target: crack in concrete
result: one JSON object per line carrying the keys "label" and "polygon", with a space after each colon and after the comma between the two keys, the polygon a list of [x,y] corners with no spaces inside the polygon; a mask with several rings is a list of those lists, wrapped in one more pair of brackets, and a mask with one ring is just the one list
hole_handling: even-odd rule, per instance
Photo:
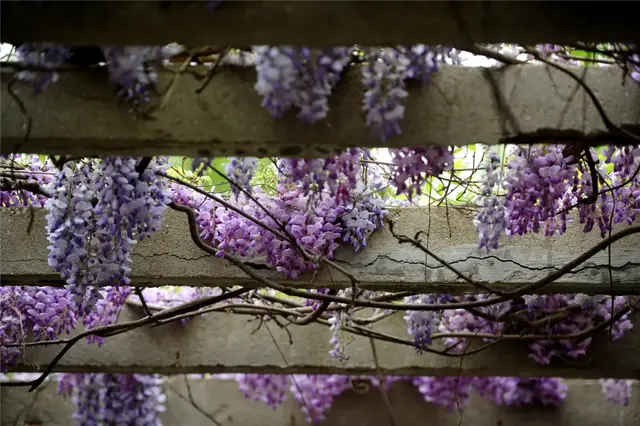
{"label": "crack in concrete", "polygon": [[44,263],[48,265],[48,261],[45,261],[40,258],[37,258],[33,259],[29,258],[27,259],[12,259],[6,260],[8,259],[2,259],[3,264],[4,263],[13,263],[32,262],[39,262]]}
{"label": "crack in concrete", "polygon": [[165,256],[174,257],[181,260],[188,261],[195,261],[210,257],[214,257],[209,254],[205,254],[200,256],[194,257],[189,257],[181,256],[175,253],[166,253],[168,252],[160,253],[143,254],[134,252],[130,255],[133,257],[137,257],[147,259]]}
{"label": "crack in concrete", "polygon": [[[432,270],[445,268],[445,265],[440,264],[434,265],[428,265],[425,261],[413,260],[406,260],[396,259],[388,255],[380,254],[374,260],[367,263],[355,263],[335,258],[336,261],[350,266],[354,268],[364,269],[372,266],[380,260],[384,259],[389,260],[395,263],[404,264],[420,265]],[[534,267],[524,265],[514,260],[508,259],[503,259],[493,255],[483,257],[471,255],[465,258],[447,262],[449,265],[453,265],[471,260],[485,261],[486,260],[495,260],[504,263],[511,263],[523,269],[534,271],[555,270],[559,270],[559,267],[549,266]],[[606,264],[587,264],[587,265],[568,272],[568,274],[576,274],[588,270],[599,270],[610,267]],[[620,271],[632,267],[639,267],[640,263],[632,262],[626,262],[625,264],[616,266],[611,265],[611,270]]]}

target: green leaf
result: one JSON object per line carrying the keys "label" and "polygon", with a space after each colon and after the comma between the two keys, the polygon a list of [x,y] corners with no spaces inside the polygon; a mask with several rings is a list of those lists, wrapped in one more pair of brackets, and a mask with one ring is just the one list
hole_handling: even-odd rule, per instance
{"label": "green leaf", "polygon": [[606,164],[605,163],[604,167],[606,171],[607,175],[609,175],[613,172],[614,168],[614,164],[610,163]]}
{"label": "green leaf", "polygon": [[205,190],[210,191],[212,186],[212,182],[209,176],[208,176],[205,175],[200,177],[199,182],[204,188]]}
{"label": "green leaf", "polygon": [[432,189],[431,179],[427,179],[429,180],[426,180],[422,188],[422,194],[430,198],[434,196]]}
{"label": "green leaf", "polygon": [[173,167],[180,171],[185,172],[192,169],[192,165],[193,159],[188,157],[176,156],[170,156],[169,159],[169,164]]}
{"label": "green leaf", "polygon": [[462,152],[463,148],[464,149],[466,148],[464,146],[460,147],[454,148],[453,153],[454,156]]}
{"label": "green leaf", "polygon": [[[571,56],[588,59],[596,59],[596,54],[593,52],[586,51],[582,50],[569,50],[569,55]],[[581,61],[581,64],[585,66],[593,66],[596,64],[592,62],[587,60],[588,61]]]}
{"label": "green leaf", "polygon": [[254,176],[252,180],[252,185],[259,187],[269,195],[274,196],[277,194],[276,188],[278,179],[277,170],[268,158],[260,159]]}

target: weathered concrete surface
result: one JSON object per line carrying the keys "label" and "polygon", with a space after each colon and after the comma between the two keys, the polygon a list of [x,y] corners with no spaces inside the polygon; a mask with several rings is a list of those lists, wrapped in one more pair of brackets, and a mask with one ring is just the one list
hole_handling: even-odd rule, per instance
{"label": "weathered concrete surface", "polygon": [[[155,45],[176,42],[194,46],[212,44],[239,46],[258,44],[292,44],[318,46],[349,44],[388,45],[421,43],[432,44],[467,44],[470,36],[476,42],[504,42],[534,44],[543,42],[559,44],[608,41],[627,42],[638,41],[633,15],[636,11],[624,3],[594,2],[577,7],[556,2],[492,2],[490,7],[476,2],[458,2],[458,10],[466,24],[462,30],[450,5],[442,2],[364,1],[344,1],[271,1],[225,2],[213,13],[206,10],[202,2],[173,2],[168,6],[146,1],[131,1],[117,7],[112,3],[102,1],[79,5],[62,1],[48,2],[43,5],[14,2],[2,2],[2,38],[3,42],[54,41],[84,45],[118,44],[141,45]],[[584,20],[598,15],[599,26],[584,25]],[[69,18],[77,23],[72,26],[60,24]]]}
{"label": "weathered concrete surface", "polygon": [[[153,328],[141,328],[107,339],[102,347],[80,342],[67,352],[57,365],[55,371],[68,372],[132,372],[165,374],[184,373],[237,373],[375,374],[376,369],[368,338],[357,335],[347,347],[348,361],[342,363],[329,356],[331,332],[329,328],[318,324],[303,326],[289,326],[292,344],[286,331],[272,323],[255,331],[259,324],[257,320],[248,322],[251,317],[222,313],[209,313],[206,317],[195,319],[186,326],[167,324]],[[595,335],[586,358],[556,362],[548,366],[539,365],[527,357],[528,351],[524,342],[511,342],[495,345],[484,351],[460,359],[433,354],[417,354],[413,347],[378,341],[376,345],[380,367],[385,375],[424,375],[445,376],[462,374],[475,376],[497,375],[535,377],[541,376],[587,378],[615,377],[626,378],[640,378],[640,359],[638,352],[640,333],[633,329],[618,342],[610,343],[604,334]],[[26,359],[12,371],[21,372],[42,371],[63,346],[47,346],[27,347]],[[408,340],[407,325],[400,312],[374,324],[373,331]],[[122,313],[120,322],[140,318],[142,311],[128,306]],[[268,330],[274,335],[275,343]]]}
{"label": "weathered concrete surface", "polygon": [[[413,208],[393,211],[391,215],[396,224],[396,233],[412,236],[419,230],[427,230],[431,219],[429,248],[472,279],[500,287],[511,288],[540,279],[603,240],[597,231],[584,234],[579,224],[570,225],[567,234],[561,237],[527,236],[502,239],[505,247],[488,256],[486,252],[477,249],[477,235],[468,212],[450,208],[448,214],[444,208],[432,208],[430,216],[426,209]],[[168,210],[161,230],[149,240],[134,247],[132,282],[140,286],[174,285],[217,286],[243,285],[256,287],[260,285],[230,263],[206,254],[196,247],[190,238],[185,214]],[[362,287],[387,291],[418,289],[456,293],[478,290],[408,243],[401,246],[385,227],[372,235],[366,248],[357,253],[345,247],[336,254],[337,262],[361,280]],[[45,211],[36,210],[32,233],[26,234],[30,214],[11,214],[17,210],[0,209],[0,265],[2,285],[62,285],[61,279],[47,263],[48,247],[45,231]],[[569,292],[610,293],[612,285],[617,294],[640,294],[640,233],[625,237],[612,245],[612,283],[609,280],[608,251],[602,251],[571,272],[539,292]],[[291,286],[311,288],[318,287],[346,288],[351,285],[349,278],[323,267],[312,282],[310,274],[297,281],[282,281]],[[258,274],[278,280],[282,278],[275,273],[267,270],[255,270]],[[628,228],[624,224],[616,230]]]}
{"label": "weathered concrete surface", "polygon": [[[471,398],[468,405],[461,414],[437,407],[424,401],[416,389],[407,383],[395,383],[388,394],[397,424],[412,426],[423,426],[428,418],[430,424],[441,426],[471,425],[476,426],[545,426],[555,424],[565,426],[636,426],[640,421],[640,385],[635,384],[629,405],[625,407],[608,403],[603,399],[599,383],[591,380],[568,380],[568,396],[559,408],[511,408],[501,407],[475,394]],[[235,381],[207,380],[191,380],[190,385],[195,403],[223,426],[301,426],[306,424],[300,407],[290,395],[282,406],[275,410],[262,403],[248,400],[239,392]],[[23,388],[1,388],[2,425],[22,425],[26,419],[39,419],[47,426],[69,426],[74,408],[72,402],[56,394],[55,383],[38,393],[29,393]],[[336,398],[325,421],[318,424],[329,426],[363,425],[372,426],[389,426],[388,412],[377,389],[372,387],[365,395],[350,391]],[[166,411],[161,417],[165,426],[200,426],[212,423],[188,401],[188,393],[183,378],[177,377],[165,386],[167,394]],[[27,414],[20,411],[31,406]]]}
{"label": "weathered concrete surface", "polygon": [[[166,106],[153,114],[153,120],[134,119],[124,108],[119,108],[103,69],[90,74],[63,72],[59,81],[44,93],[35,96],[29,87],[14,87],[33,121],[30,136],[25,140],[24,118],[12,96],[2,96],[2,129],[0,154],[14,152],[92,156],[113,155],[258,156],[317,157],[349,147],[396,147],[430,145],[463,145],[477,143],[495,144],[504,141],[513,142],[514,130],[504,117],[504,111],[496,108],[490,83],[480,68],[446,67],[440,70],[428,87],[410,89],[401,135],[384,143],[372,135],[362,112],[363,87],[358,70],[353,70],[331,100],[331,111],[326,119],[313,125],[298,122],[292,114],[281,120],[271,118],[254,89],[256,78],[254,70],[221,70],[201,95],[194,94],[201,83],[187,75],[180,78]],[[528,65],[492,71],[513,115],[517,118],[523,135],[518,141],[545,143],[552,141],[560,143],[592,137],[591,143],[608,143],[618,137],[602,132],[606,130],[593,104],[566,74],[540,66]],[[617,125],[640,125],[640,86],[633,84],[622,85],[622,71],[614,67],[573,68],[579,76],[585,71],[585,83],[592,87],[609,118]],[[552,132],[536,136],[536,130],[575,131],[571,134]],[[166,87],[172,75],[162,75],[159,87]],[[3,78],[1,89],[5,91],[12,78]]]}

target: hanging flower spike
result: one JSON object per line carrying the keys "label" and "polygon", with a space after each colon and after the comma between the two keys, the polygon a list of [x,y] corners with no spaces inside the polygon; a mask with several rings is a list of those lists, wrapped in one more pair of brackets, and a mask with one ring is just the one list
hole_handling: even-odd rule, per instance
{"label": "hanging flower spike", "polygon": [[370,55],[367,61],[361,66],[362,82],[367,90],[363,100],[363,111],[367,113],[366,124],[371,127],[372,135],[378,137],[384,142],[391,136],[401,134],[399,123],[404,115],[404,107],[401,102],[408,96],[404,82],[408,74],[409,59],[404,55],[392,49],[385,49]]}
{"label": "hanging flower spike", "polygon": [[479,235],[479,248],[486,247],[487,251],[493,250],[498,248],[500,236],[507,229],[507,221],[503,198],[498,196],[497,192],[501,187],[499,167],[500,159],[496,153],[490,153],[486,168],[486,175],[478,202],[481,207],[481,209],[474,219],[474,224]]}
{"label": "hanging flower spike", "polygon": [[285,182],[297,185],[301,185],[303,193],[307,196],[310,192],[319,193],[328,190],[329,195],[336,198],[339,204],[350,199],[352,191],[356,188],[358,179],[362,169],[360,161],[362,151],[358,148],[351,148],[339,154],[325,159],[295,159],[284,158],[279,161],[279,168],[287,177]]}
{"label": "hanging flower spike", "polygon": [[416,45],[412,46],[397,46],[396,49],[386,48],[370,53],[367,61],[362,67],[362,81],[366,89],[363,101],[363,109],[367,115],[366,121],[374,136],[379,137],[384,143],[390,136],[402,134],[399,123],[404,116],[405,107],[402,103],[408,96],[405,86],[405,80],[414,79],[424,82],[428,81],[431,75],[437,71],[436,53],[425,45]]}
{"label": "hanging flower spike", "polygon": [[263,98],[262,106],[266,108],[273,118],[282,118],[285,112],[289,110],[295,101],[296,96],[295,91],[298,71],[296,67],[298,64],[294,61],[295,53],[294,48],[285,46],[274,47],[265,45],[253,46],[256,57],[256,63],[257,81],[254,88]]}
{"label": "hanging flower spike", "polygon": [[337,47],[324,51],[322,51],[314,62],[310,49],[306,48],[300,48],[299,79],[296,92],[297,98],[294,103],[300,110],[297,118],[303,122],[313,123],[324,119],[327,115],[329,110],[328,99],[339,80],[343,72],[351,60],[351,52],[349,48],[343,47]]}
{"label": "hanging flower spike", "polygon": [[106,60],[111,82],[116,86],[117,94],[123,101],[129,104],[136,110],[151,101],[153,90],[158,81],[158,75],[153,66],[178,53],[182,50],[178,45],[172,45],[163,47],[135,46],[103,46],[102,50]]}
{"label": "hanging flower spike", "polygon": [[408,46],[397,46],[396,48],[400,54],[404,55],[409,62],[407,66],[407,70],[406,75],[407,79],[417,80],[423,82],[428,82],[433,74],[438,70],[437,53],[428,46],[421,44]]}
{"label": "hanging flower spike", "polygon": [[70,396],[76,408],[73,417],[75,426],[115,425],[130,426],[163,426],[158,415],[165,410],[166,397],[163,387],[163,380],[159,375],[94,373],[82,374],[65,373],[58,377],[58,390],[65,396]]}
{"label": "hanging flower spike", "polygon": [[632,392],[632,380],[608,379],[600,379],[601,386],[603,395],[607,401],[615,404],[628,405]]}
{"label": "hanging flower spike", "polygon": [[422,195],[422,187],[427,179],[432,176],[438,176],[445,171],[451,170],[454,160],[451,148],[447,147],[415,147],[411,148],[390,149],[393,164],[392,171],[393,180],[396,187],[398,195],[403,194],[410,200],[416,195]]}
{"label": "hanging flower spike", "polygon": [[26,82],[32,85],[35,94],[39,94],[58,80],[59,76],[56,71],[47,71],[46,69],[52,69],[61,66],[69,59],[71,52],[69,47],[62,45],[50,43],[27,43],[18,47],[17,51],[18,61],[24,66],[34,68],[20,71],[17,76],[19,80]]}

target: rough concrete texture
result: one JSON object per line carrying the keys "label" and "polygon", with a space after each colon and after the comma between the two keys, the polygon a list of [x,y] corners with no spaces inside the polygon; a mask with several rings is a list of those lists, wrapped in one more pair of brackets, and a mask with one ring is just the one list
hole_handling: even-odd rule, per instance
{"label": "rough concrete texture", "polygon": [[[476,2],[459,2],[457,7],[465,26],[462,30],[450,5],[440,2],[406,2],[400,1],[368,2],[343,0],[330,2],[320,1],[270,1],[230,2],[219,6],[215,12],[207,12],[202,2],[174,2],[163,6],[143,1],[130,2],[117,8],[108,2],[91,2],[85,5],[71,7],[62,2],[44,6],[10,2],[2,7],[2,37],[4,42],[53,41],[83,45],[156,45],[178,42],[189,46],[218,45],[242,46],[260,44],[292,44],[321,47],[339,45],[388,46],[419,43],[453,45],[466,45],[469,41],[498,43],[502,42],[536,44],[541,42],[562,44],[606,40],[621,42],[639,41],[632,16],[636,11],[624,3],[603,6],[587,4],[578,8],[551,2],[520,2],[493,2],[490,8]],[[584,20],[596,15],[599,19],[599,26],[584,26]],[[78,24],[71,26],[60,24],[69,18]]]}
{"label": "rough concrete texture", "polygon": [[[572,224],[564,236],[550,237],[531,235],[503,239],[503,248],[490,254],[477,249],[477,235],[468,212],[456,209],[432,208],[430,215],[425,208],[397,209],[390,214],[398,234],[413,236],[417,231],[430,229],[429,249],[466,275],[477,281],[508,288],[532,282],[543,277],[572,260],[603,240],[597,230],[585,234],[579,224]],[[189,238],[188,226],[185,214],[168,210],[162,229],[150,239],[136,245],[133,256],[132,282],[140,287],[167,284],[216,286],[237,285],[258,286],[256,282],[228,262],[203,253]],[[434,259],[409,244],[400,245],[386,227],[372,235],[367,247],[355,253],[349,248],[339,249],[335,260],[361,280],[362,287],[390,291],[419,288],[442,292],[478,291],[474,287],[458,278]],[[29,212],[17,214],[17,209],[1,209],[0,214],[0,256],[3,285],[62,285],[60,278],[47,264],[48,244],[45,233],[45,211],[36,210],[32,233],[26,233],[30,217]],[[640,259],[638,254],[640,232],[623,238],[612,245],[612,283],[609,279],[607,250],[602,251],[539,292],[574,292],[609,293],[612,284],[617,294],[638,294],[640,290]],[[286,281],[287,286],[349,288],[351,281],[337,272],[321,269],[314,280],[309,274],[296,282]],[[265,270],[255,270],[261,275],[277,280],[279,275]],[[627,229],[628,225],[619,225],[616,231]]]}
{"label": "rough concrete texture", "polygon": [[[44,93],[36,95],[26,86],[15,88],[33,120],[29,137],[25,139],[24,117],[11,95],[2,97],[2,129],[0,153],[22,152],[43,154],[104,155],[266,156],[326,157],[328,153],[348,147],[395,147],[433,145],[495,144],[501,141],[514,141],[510,125],[505,123],[504,110],[496,108],[491,84],[480,68],[444,67],[433,78],[433,83],[423,88],[412,88],[407,100],[401,135],[384,142],[373,136],[362,113],[363,88],[357,68],[348,74],[347,81],[331,99],[331,111],[325,120],[313,125],[298,122],[292,113],[286,119],[274,120],[261,105],[261,100],[254,88],[256,77],[254,70],[222,69],[200,96],[194,92],[202,83],[188,76],[179,80],[167,105],[154,112],[152,120],[135,119],[117,104],[112,88],[103,74],[64,72],[57,83]],[[596,109],[575,81],[560,71],[542,66],[526,65],[491,71],[523,134],[517,141],[567,142],[566,136],[553,132],[531,139],[533,132],[552,129],[572,131],[572,141],[584,139],[584,134],[606,130]],[[640,85],[622,83],[622,71],[615,67],[573,68],[593,90],[614,125],[640,125]],[[600,136],[599,143],[609,142],[619,136],[605,134]],[[173,76],[164,74],[160,80],[160,87],[165,87]],[[4,78],[1,90],[6,90],[11,78]]]}
{"label": "rough concrete texture", "polygon": [[[598,381],[569,380],[568,397],[558,409],[533,407],[519,408],[501,407],[476,395],[472,396],[467,407],[460,413],[456,411],[452,412],[425,402],[416,389],[406,383],[396,383],[388,393],[396,424],[410,426],[436,425],[441,426],[545,426],[549,425],[574,426],[634,426],[640,423],[640,386],[635,385],[630,403],[625,407],[604,402]],[[266,404],[245,399],[238,390],[235,381],[192,380],[190,385],[195,403],[222,426],[301,426],[306,424],[300,408],[290,395],[286,402],[276,410],[268,408]],[[2,425],[23,425],[25,419],[40,419],[44,426],[69,426],[74,405],[57,394],[54,384],[32,395],[22,388],[1,388],[2,399],[0,406]],[[377,389],[371,387],[367,393],[360,394],[350,390],[335,400],[325,421],[317,424],[332,426],[363,425],[372,426],[390,425],[388,411]],[[195,426],[214,424],[190,403],[183,378],[175,378],[167,387],[167,411],[161,416],[164,426]]]}
{"label": "rough concrete texture", "polygon": [[[193,320],[184,327],[175,323],[136,329],[117,336],[109,337],[101,347],[81,341],[72,347],[55,367],[58,372],[130,372],[171,374],[184,373],[235,373],[239,372],[334,374],[375,374],[376,368],[368,338],[356,335],[346,350],[349,359],[342,363],[329,356],[331,332],[328,327],[318,324],[287,327],[289,333],[272,322],[259,326],[259,320],[249,321],[252,317],[216,312]],[[560,360],[543,367],[527,357],[528,351],[525,342],[502,342],[478,353],[459,357],[447,357],[431,353],[417,354],[413,346],[376,341],[379,365],[384,374],[403,375],[495,375],[535,377],[541,376],[587,378],[615,377],[626,378],[640,378],[640,334],[635,329],[630,331],[618,342],[609,342],[604,333],[595,335],[585,358]],[[42,371],[62,348],[62,345],[27,347],[26,356],[13,371],[26,372]],[[401,313],[397,313],[371,326],[373,331],[410,341],[406,323]],[[121,313],[120,322],[141,318],[143,314],[140,308],[128,307]],[[473,342],[470,351],[482,342]]]}

